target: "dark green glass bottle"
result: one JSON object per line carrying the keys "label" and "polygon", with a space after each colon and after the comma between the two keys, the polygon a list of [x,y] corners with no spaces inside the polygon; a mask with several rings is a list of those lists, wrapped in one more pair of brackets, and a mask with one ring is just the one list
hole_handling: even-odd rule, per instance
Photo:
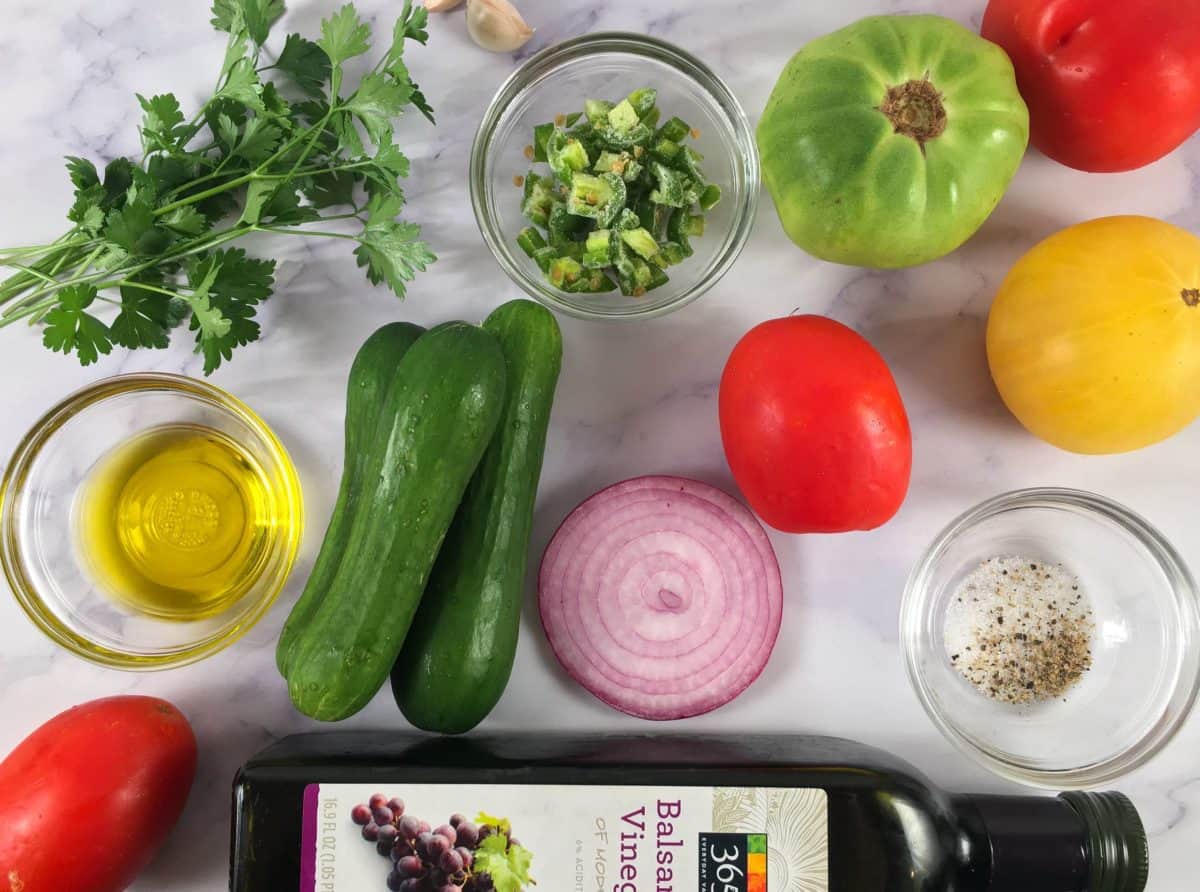
{"label": "dark green glass bottle", "polygon": [[[447,739],[398,737],[384,733],[338,732],[289,737],[245,764],[235,783],[231,869],[232,892],[368,892],[372,889],[564,892],[1143,892],[1148,872],[1147,841],[1141,822],[1129,799],[1118,793],[1067,793],[1058,797],[949,795],[932,786],[909,766],[882,752],[844,740],[812,737],[615,737],[565,738],[526,735]],[[494,836],[508,833],[509,844],[466,841],[463,870],[457,870],[419,834],[446,822],[455,811],[471,815]],[[490,864],[499,874],[526,856],[533,887],[505,873],[500,882],[479,868]],[[408,803],[375,815],[364,832],[371,794]],[[417,859],[393,865],[405,853]]]}

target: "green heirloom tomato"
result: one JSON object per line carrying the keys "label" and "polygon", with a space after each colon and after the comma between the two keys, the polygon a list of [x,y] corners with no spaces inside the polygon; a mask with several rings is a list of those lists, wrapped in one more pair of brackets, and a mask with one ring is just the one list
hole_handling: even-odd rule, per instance
{"label": "green heirloom tomato", "polygon": [[1004,51],[949,19],[927,15],[870,17],[809,43],[788,62],[768,102],[756,134],[765,180],[787,234],[800,247],[819,258],[848,264],[886,268],[910,266],[936,259],[955,249],[978,229],[1000,200],[1020,162],[1028,141],[1028,111],[1016,87],[1013,68]]}

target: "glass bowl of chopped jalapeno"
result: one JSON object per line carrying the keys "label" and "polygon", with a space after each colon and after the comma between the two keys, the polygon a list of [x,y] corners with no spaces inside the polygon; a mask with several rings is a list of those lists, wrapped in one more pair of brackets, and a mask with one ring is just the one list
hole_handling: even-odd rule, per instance
{"label": "glass bowl of chopped jalapeno", "polygon": [[930,717],[952,743],[993,771],[1016,781],[1057,790],[1103,786],[1146,762],[1171,740],[1186,719],[1200,688],[1200,593],[1183,559],[1163,535],[1140,516],[1105,497],[1076,490],[1042,487],[1008,493],[984,502],[957,518],[938,536],[910,575],[901,609],[901,640],[910,680]]}
{"label": "glass bowl of chopped jalapeno", "polygon": [[477,221],[487,244],[508,275],[530,295],[554,309],[584,318],[619,319],[661,315],[691,302],[718,281],[738,257],[753,223],[759,189],[759,163],[752,130],[743,109],[725,84],[700,61],[671,44],[634,34],[598,33],[561,43],[532,57],[502,85],[489,106],[473,143],[470,188]]}

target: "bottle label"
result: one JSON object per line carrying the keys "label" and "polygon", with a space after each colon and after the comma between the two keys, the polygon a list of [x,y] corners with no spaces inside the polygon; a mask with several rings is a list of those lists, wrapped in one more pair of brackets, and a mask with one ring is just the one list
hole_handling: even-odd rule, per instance
{"label": "bottle label", "polygon": [[[476,892],[828,892],[828,805],[824,790],[784,788],[639,787],[411,784],[379,789],[359,784],[310,784],[304,793],[300,892],[365,892],[372,889],[401,889],[405,892],[442,892],[448,886]],[[377,809],[364,829],[372,804]]]}

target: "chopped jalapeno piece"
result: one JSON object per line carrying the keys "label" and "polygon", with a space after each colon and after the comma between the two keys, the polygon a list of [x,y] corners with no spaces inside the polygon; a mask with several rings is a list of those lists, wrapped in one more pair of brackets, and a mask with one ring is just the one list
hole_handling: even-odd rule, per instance
{"label": "chopped jalapeno piece", "polygon": [[594,231],[588,235],[585,244],[583,259],[583,266],[592,269],[604,269],[612,264],[612,230],[602,229]]}
{"label": "chopped jalapeno piece", "polygon": [[559,257],[551,262],[548,273],[551,283],[559,287],[565,287],[577,281],[583,273],[582,267],[578,261],[568,257]]}
{"label": "chopped jalapeno piece", "polygon": [[707,211],[717,205],[721,199],[722,195],[720,187],[714,184],[710,184],[705,188],[700,197],[699,204],[702,210]]}
{"label": "chopped jalapeno piece", "polygon": [[627,98],[619,103],[610,110],[607,116],[607,123],[612,130],[623,134],[628,133],[641,124],[640,115]]}
{"label": "chopped jalapeno piece", "polygon": [[554,123],[545,123],[534,127],[534,140],[533,144],[534,150],[533,160],[543,162],[548,161],[547,148],[547,142],[556,129]]}
{"label": "chopped jalapeno piece", "polygon": [[691,132],[690,126],[680,118],[676,117],[672,117],[662,126],[658,132],[658,137],[678,143],[683,141]]}
{"label": "chopped jalapeno piece", "polygon": [[660,260],[665,266],[669,266],[677,264],[683,261],[687,257],[680,244],[669,241],[661,245],[660,252]]}
{"label": "chopped jalapeno piece", "polygon": [[651,151],[652,156],[659,161],[668,164],[673,163],[681,151],[681,146],[677,143],[673,141],[665,139],[659,139],[654,145]]}
{"label": "chopped jalapeno piece", "polygon": [[672,214],[667,227],[668,236],[669,240],[679,245],[685,257],[690,257],[694,253],[690,243],[688,230],[687,214],[681,212]]}
{"label": "chopped jalapeno piece", "polygon": [[552,246],[547,246],[535,250],[532,256],[535,262],[543,273],[548,273],[552,262],[558,255],[558,249]]}
{"label": "chopped jalapeno piece", "polygon": [[544,238],[538,230],[532,227],[525,227],[518,235],[518,244],[526,254],[532,258],[538,249],[546,247],[546,242]]}
{"label": "chopped jalapeno piece", "polygon": [[657,92],[654,88],[646,87],[642,87],[630,93],[626,99],[635,111],[639,118],[647,114],[655,105],[657,98]]}
{"label": "chopped jalapeno piece", "polygon": [[586,99],[581,112],[557,115],[554,122],[535,126],[531,156],[548,164],[551,173],[529,172],[523,181],[522,211],[531,223],[517,234],[518,245],[559,289],[573,293],[601,293],[619,288],[623,294],[639,296],[668,282],[666,268],[682,262],[693,254],[690,239],[704,234],[704,214],[721,199],[720,187],[708,183],[701,169],[702,155],[687,144],[692,132],[686,121],[672,116],[662,124],[657,92],[651,87],[639,87],[622,99]]}
{"label": "chopped jalapeno piece", "polygon": [[635,212],[627,207],[623,209],[614,222],[614,228],[621,230],[635,229],[641,227],[641,220]]}
{"label": "chopped jalapeno piece", "polygon": [[565,286],[564,290],[570,293],[599,293],[612,291],[617,287],[602,270],[585,270],[576,281]]}
{"label": "chopped jalapeno piece", "polygon": [[704,180],[703,172],[700,167],[700,162],[704,159],[701,154],[689,146],[682,146],[673,160],[673,166],[702,184]]}
{"label": "chopped jalapeno piece", "polygon": [[547,160],[555,174],[562,182],[569,184],[575,172],[585,169],[588,165],[587,153],[580,141],[573,137],[568,137],[564,131],[556,129],[547,141]]}
{"label": "chopped jalapeno piece", "polygon": [[645,260],[655,260],[659,253],[659,246],[650,232],[642,227],[631,230],[620,230],[620,237],[624,243]]}
{"label": "chopped jalapeno piece", "polygon": [[585,101],[585,114],[589,122],[595,125],[605,124],[608,120],[608,115],[613,107],[613,103],[602,100],[589,99]]}
{"label": "chopped jalapeno piece", "polygon": [[658,162],[652,162],[650,167],[658,186],[650,194],[650,200],[657,204],[680,208],[685,206],[684,192],[685,188],[682,175]]}
{"label": "chopped jalapeno piece", "polygon": [[621,131],[609,126],[597,128],[597,132],[602,143],[612,149],[621,150],[630,149],[636,146],[642,146],[644,152],[646,143],[651,139],[653,134],[650,128],[638,122],[631,130]]}
{"label": "chopped jalapeno piece", "polygon": [[606,150],[602,150],[592,169],[599,173],[607,172],[620,175],[628,183],[636,180],[642,171],[643,167],[629,152],[610,152]]}
{"label": "chopped jalapeno piece", "polygon": [[548,226],[548,240],[550,244],[557,246],[563,246],[574,240],[576,235],[586,230],[586,220],[570,213],[565,205],[560,203],[554,205],[549,215]]}

